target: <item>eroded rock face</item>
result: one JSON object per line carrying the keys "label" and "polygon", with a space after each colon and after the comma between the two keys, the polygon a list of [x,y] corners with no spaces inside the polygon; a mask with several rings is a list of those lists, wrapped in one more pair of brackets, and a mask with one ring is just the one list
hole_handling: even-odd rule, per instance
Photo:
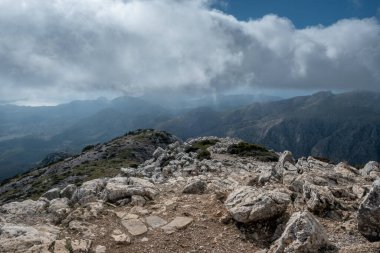
{"label": "eroded rock face", "polygon": [[287,207],[290,202],[290,197],[288,194],[277,191],[264,191],[261,189],[259,190],[253,187],[243,186],[234,191],[230,194],[225,202],[226,207],[232,216],[234,220],[244,223],[253,222],[257,221],[270,219],[282,214],[286,211]]}
{"label": "eroded rock face", "polygon": [[357,216],[358,220],[358,228],[361,233],[370,241],[380,241],[380,180],[376,180],[373,184],[370,191],[361,204],[359,208]]}
{"label": "eroded rock face", "polygon": [[312,214],[307,211],[302,212],[297,212],[293,214],[287,223],[286,227],[280,238],[273,244],[268,253],[280,253],[285,252],[300,253],[304,253],[323,252],[322,249],[331,246],[328,240],[327,234],[324,229],[315,218]]}

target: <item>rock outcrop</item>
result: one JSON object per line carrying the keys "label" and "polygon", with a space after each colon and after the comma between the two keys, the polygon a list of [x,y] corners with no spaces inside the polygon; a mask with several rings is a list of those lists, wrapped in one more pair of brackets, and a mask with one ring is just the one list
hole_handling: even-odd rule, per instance
{"label": "rock outcrop", "polygon": [[358,216],[358,228],[361,233],[370,241],[380,241],[380,179],[374,182],[370,191],[363,201],[360,205],[357,216]]}
{"label": "rock outcrop", "polygon": [[268,253],[278,253],[285,252],[300,253],[304,253],[323,252],[323,249],[327,249],[330,245],[327,234],[324,229],[311,213],[305,211],[303,212],[297,212],[292,215],[286,225],[286,227],[280,238],[273,244]]}
{"label": "rock outcrop", "polygon": [[35,200],[14,201],[0,206],[0,252],[52,252],[56,253],[81,252],[236,252],[347,252],[360,253],[362,246],[366,253],[377,253],[379,249],[375,241],[379,241],[380,213],[380,180],[373,182],[377,171],[376,162],[369,163],[362,171],[344,163],[336,165],[311,157],[295,160],[289,150],[279,154],[279,161],[262,161],[253,155],[249,156],[229,153],[229,147],[251,148],[256,146],[239,145],[240,140],[230,138],[202,137],[183,142],[179,141],[151,150],[151,156],[140,165],[121,168],[112,176],[89,180],[81,184],[60,185],[47,191]]}
{"label": "rock outcrop", "polygon": [[290,197],[288,194],[277,191],[261,191],[256,188],[247,186],[242,186],[244,187],[239,188],[230,194],[226,200],[225,205],[232,216],[234,220],[244,223],[253,222],[270,219],[280,215],[286,211],[287,207],[290,202]]}

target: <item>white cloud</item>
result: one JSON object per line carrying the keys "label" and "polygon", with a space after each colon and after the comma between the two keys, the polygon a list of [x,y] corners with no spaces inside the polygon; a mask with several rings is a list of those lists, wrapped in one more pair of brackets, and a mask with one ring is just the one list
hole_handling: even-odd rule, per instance
{"label": "white cloud", "polygon": [[297,30],[290,20],[273,15],[267,15],[261,19],[244,22],[218,11],[210,9],[209,1],[205,0],[43,0],[1,0],[0,5],[0,99],[13,99],[19,97],[28,97],[41,100],[53,100],[75,98],[106,93],[137,93],[155,89],[222,90],[240,86],[248,86],[260,88],[341,89],[380,89],[380,25],[376,19],[342,20],[328,27],[315,26]]}

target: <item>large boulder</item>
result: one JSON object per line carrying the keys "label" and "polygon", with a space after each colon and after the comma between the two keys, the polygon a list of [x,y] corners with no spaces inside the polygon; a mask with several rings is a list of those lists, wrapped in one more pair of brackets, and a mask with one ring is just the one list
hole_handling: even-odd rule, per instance
{"label": "large boulder", "polygon": [[205,181],[201,180],[194,180],[185,186],[182,192],[185,194],[202,194],[206,191],[207,185],[207,184]]}
{"label": "large boulder", "polygon": [[284,151],[280,156],[278,161],[273,171],[273,176],[280,179],[281,178],[283,177],[284,170],[285,170],[289,167],[295,164],[295,161],[291,152],[289,151]]}
{"label": "large boulder", "polygon": [[290,202],[290,197],[288,194],[277,191],[264,191],[261,189],[259,190],[253,187],[244,186],[237,189],[230,194],[225,202],[226,207],[230,213],[234,220],[244,223],[254,222],[262,220],[267,220],[278,216],[282,214],[286,211],[287,207]]}
{"label": "large boulder", "polygon": [[107,179],[95,179],[86,182],[82,184],[82,186],[75,190],[75,191],[71,199],[74,203],[79,202],[77,203],[84,204],[96,201],[99,197],[105,186],[107,182]]}
{"label": "large boulder", "polygon": [[363,169],[360,170],[360,173],[364,176],[370,176],[376,178],[374,177],[380,176],[380,164],[378,162],[374,161],[370,161],[365,165]]}
{"label": "large boulder", "polygon": [[326,233],[323,228],[312,214],[307,211],[302,212],[297,212],[293,214],[287,223],[284,231],[281,236],[271,247],[268,253],[281,253],[285,252],[300,253],[305,253],[324,252],[323,249],[327,248],[331,245],[328,240],[328,237]]}
{"label": "large boulder", "polygon": [[336,202],[335,198],[327,186],[318,186],[311,183],[307,181],[305,181],[303,187],[303,198],[306,203],[308,209],[314,213],[320,214],[327,210],[334,209]]}
{"label": "large boulder", "polygon": [[16,224],[6,223],[0,223],[0,252],[49,252],[49,249],[54,242],[57,238],[60,232],[59,228],[52,226],[45,225],[33,226],[35,227],[29,226]]}
{"label": "large boulder", "polygon": [[152,183],[147,180],[139,178],[134,178],[116,177],[109,180],[102,194],[103,200],[113,203],[123,199],[130,198],[135,195],[145,197],[149,199],[153,199],[158,193],[157,189],[155,187]]}
{"label": "large boulder", "polygon": [[46,213],[46,208],[47,210],[48,203],[44,201],[43,201],[24,200],[26,201],[18,202],[12,202],[4,205],[0,207],[0,217],[1,217],[5,220],[11,222],[22,222],[25,220],[31,221],[36,217],[40,217],[42,213],[43,214]]}
{"label": "large boulder", "polygon": [[366,237],[370,241],[380,241],[380,181],[379,179],[374,182],[370,191],[363,201],[359,206],[357,218],[358,218],[358,228],[362,235]]}

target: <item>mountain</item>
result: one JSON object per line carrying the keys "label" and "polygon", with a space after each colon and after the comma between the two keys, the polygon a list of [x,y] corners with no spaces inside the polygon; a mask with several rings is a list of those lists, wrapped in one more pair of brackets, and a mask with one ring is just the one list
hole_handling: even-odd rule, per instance
{"label": "mountain", "polygon": [[[45,166],[37,168],[5,181],[0,185],[0,203],[9,200],[22,199],[39,196],[52,187],[57,187],[70,184],[81,184],[85,181],[96,178],[117,175],[121,167],[133,167],[151,158],[154,151],[159,147],[163,148],[180,139],[165,132],[149,130],[136,130],[124,135],[102,144],[86,146],[78,155],[72,156],[65,155],[60,159],[55,161],[51,159],[49,163]],[[51,158],[50,154],[47,158]]]}
{"label": "mountain", "polygon": [[370,162],[360,170],[345,163],[331,164],[311,157],[295,159],[289,151],[275,153],[262,146],[245,142],[234,138],[200,137],[183,142],[169,133],[150,130],[139,130],[101,145],[87,147],[81,154],[19,176],[0,186],[0,252],[43,252],[60,253],[93,252],[132,253],[136,252],[179,253],[202,252],[240,253],[275,252],[303,253],[308,252],[341,253],[378,253],[380,248],[380,179],[380,163]]}
{"label": "mountain", "polygon": [[85,145],[100,143],[124,134],[128,131],[141,128],[153,128],[157,125],[201,105],[220,110],[235,108],[257,101],[265,101],[279,99],[275,97],[260,95],[249,95],[245,95],[205,96],[201,98],[190,98],[181,96],[171,97],[159,96],[131,97],[125,96],[110,100],[102,98],[97,100],[77,101],[56,106],[29,107],[25,106],[0,105],[0,180],[25,172],[34,167],[50,153],[64,152],[73,154],[79,152]]}
{"label": "mountain", "polygon": [[334,161],[344,160],[354,164],[362,164],[369,160],[380,160],[380,93],[362,92],[352,92],[340,94],[334,94],[330,92],[320,92],[313,95],[262,103],[255,103],[239,109],[221,112],[208,108],[199,108],[165,122],[160,123],[157,128],[167,130],[182,138],[187,138],[205,135],[230,136],[238,137],[250,142],[259,143],[275,150],[291,150],[296,157],[312,155],[326,157]]}

